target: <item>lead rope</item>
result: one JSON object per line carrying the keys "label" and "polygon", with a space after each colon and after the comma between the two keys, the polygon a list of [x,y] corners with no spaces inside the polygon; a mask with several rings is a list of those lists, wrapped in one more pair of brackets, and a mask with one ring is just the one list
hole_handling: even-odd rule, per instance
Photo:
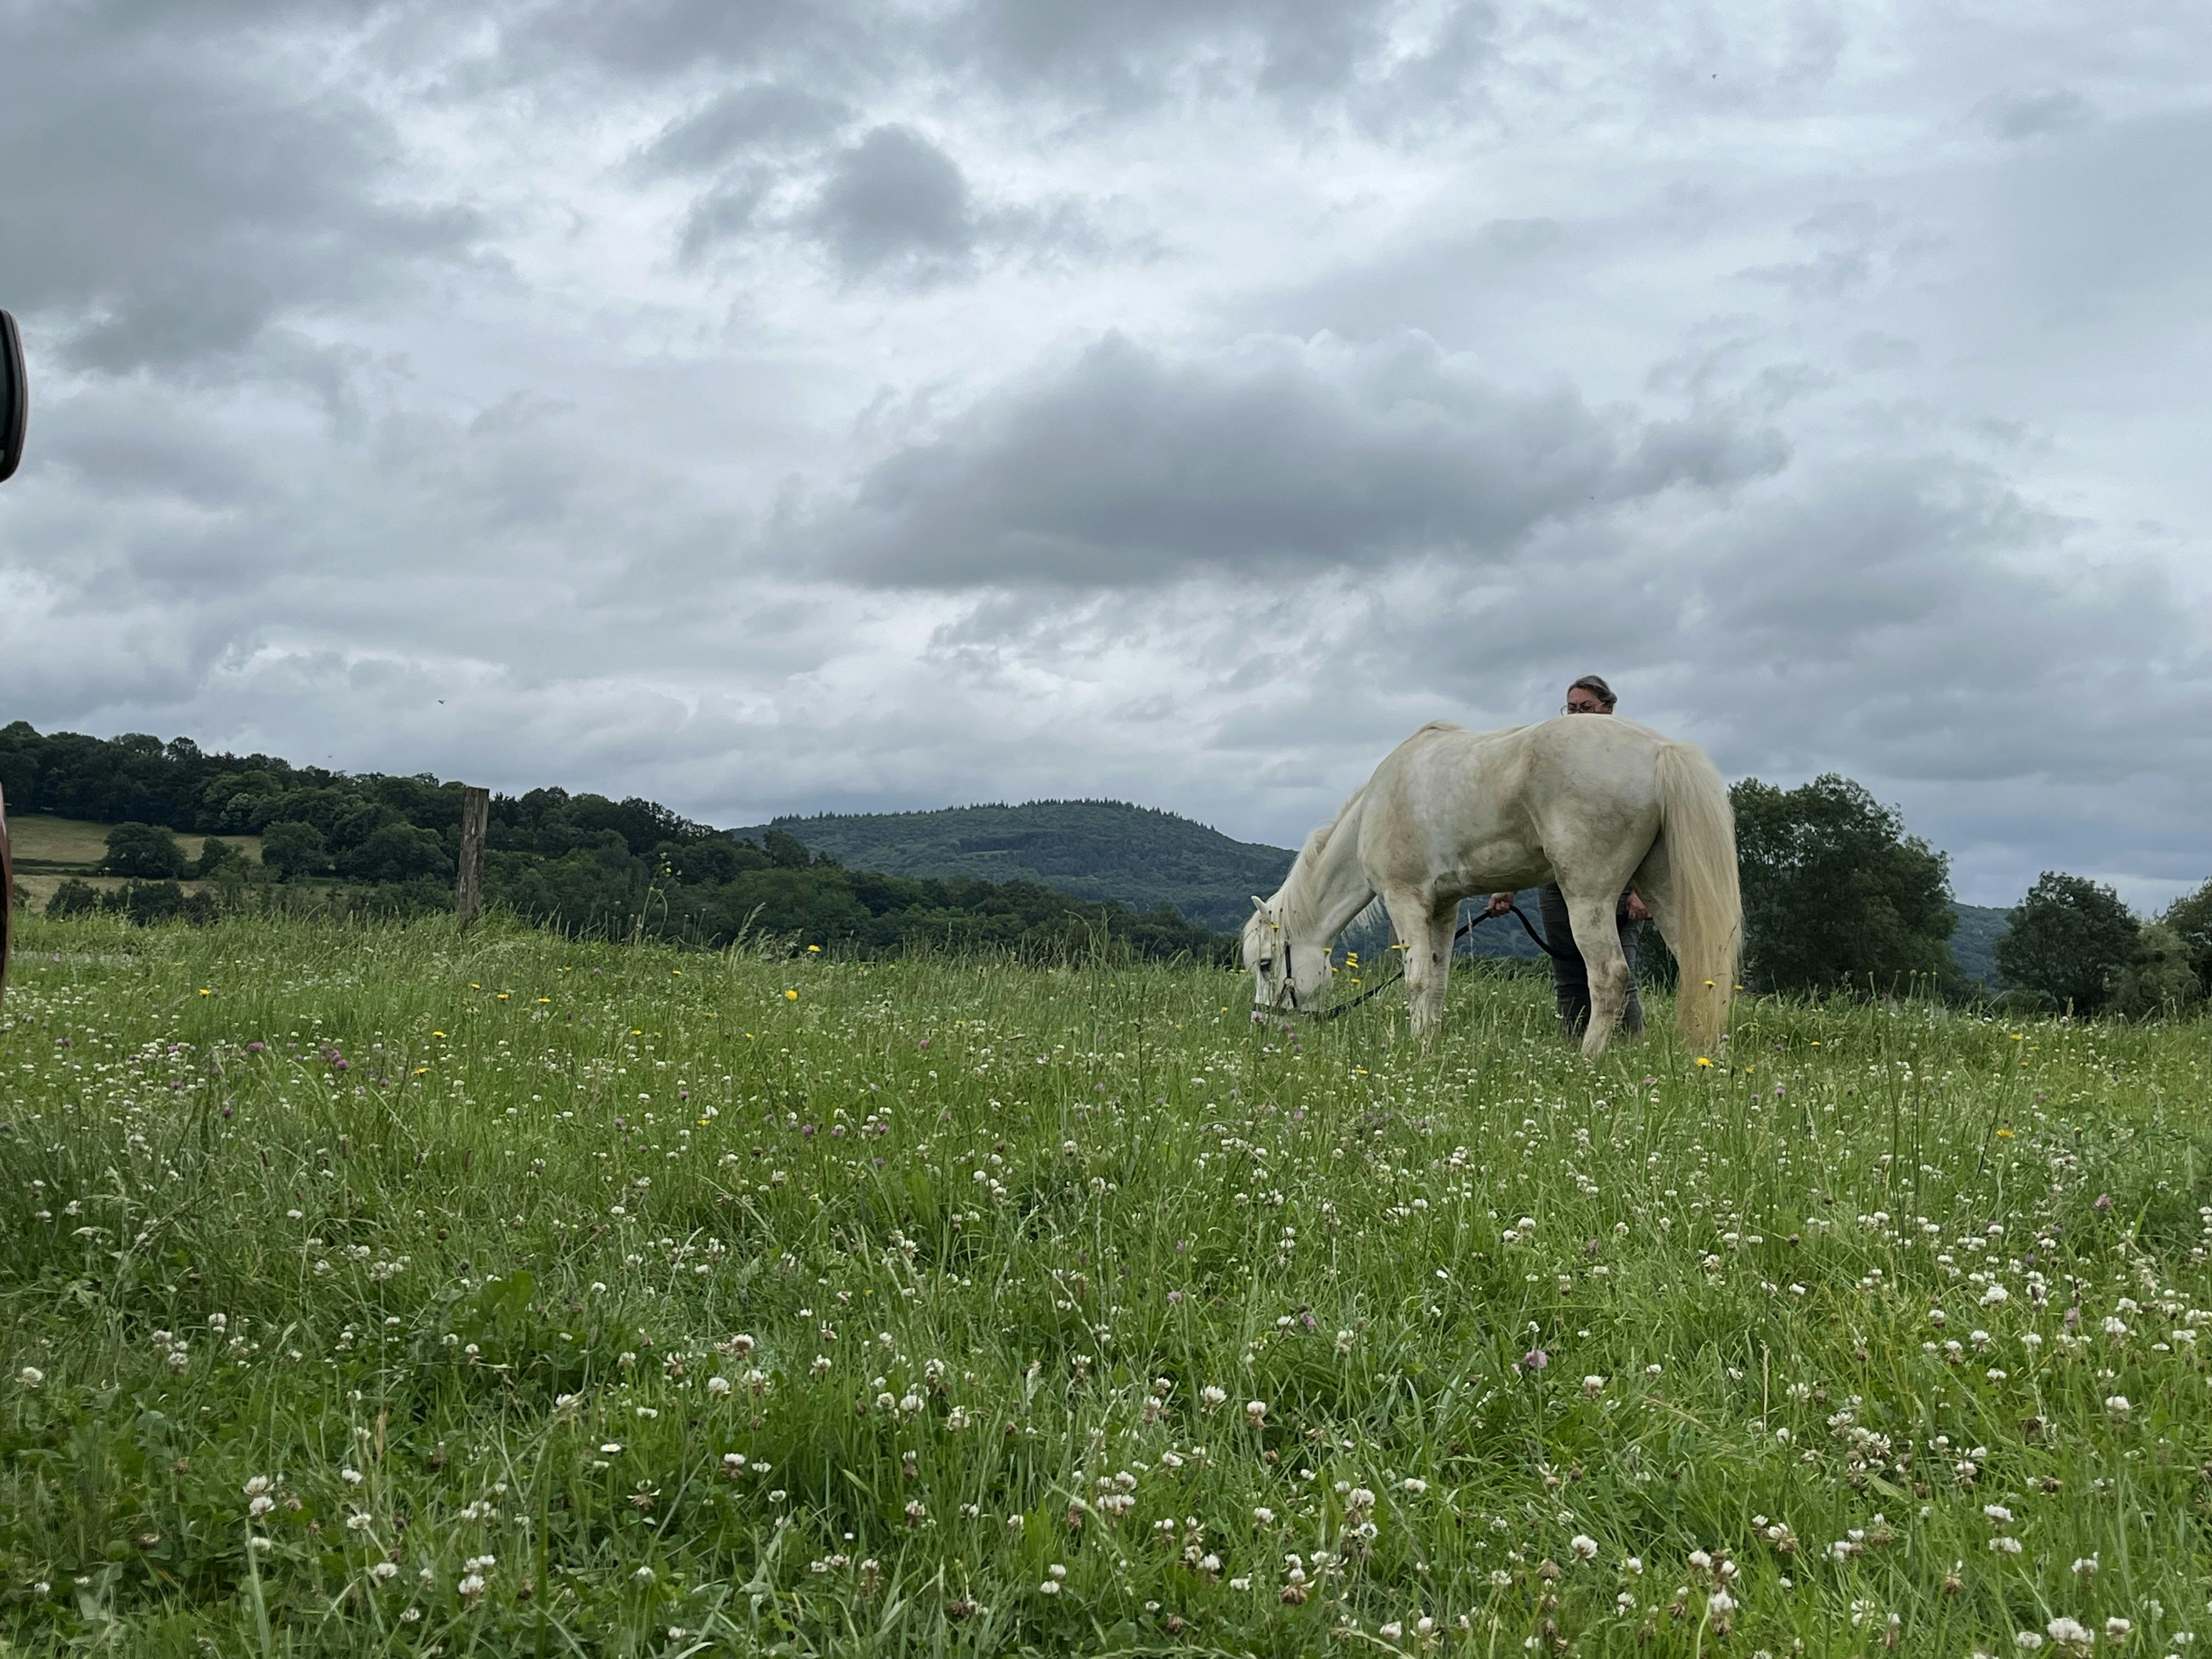
{"label": "lead rope", "polygon": [[[1294,988],[1290,1012],[1316,1021],[1327,1021],[1338,1018],[1376,996],[1404,978],[1406,970],[1402,964],[1397,973],[1354,998],[1322,1011],[1307,1011],[1297,1006]],[[1552,945],[1516,904],[1508,912],[1519,921],[1532,941],[1549,957],[1563,960],[1567,953]],[[1491,916],[1485,909],[1456,930],[1452,941],[1455,945]],[[1286,976],[1290,967],[1286,941],[1285,964]],[[1276,1012],[1282,1012],[1279,1004]]]}

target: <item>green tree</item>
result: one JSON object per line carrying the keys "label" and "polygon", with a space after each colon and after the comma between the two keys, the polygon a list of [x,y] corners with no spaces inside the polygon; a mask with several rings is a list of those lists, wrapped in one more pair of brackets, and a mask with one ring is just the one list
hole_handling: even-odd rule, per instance
{"label": "green tree", "polygon": [[355,879],[374,883],[402,882],[419,877],[451,876],[454,866],[437,832],[395,820],[378,827],[358,846],[339,859],[341,871]]}
{"label": "green tree", "polygon": [[328,865],[328,851],[322,831],[312,824],[293,819],[270,823],[263,832],[262,862],[282,881],[321,872]]}
{"label": "green tree", "polygon": [[2209,880],[2192,893],[2176,900],[2161,915],[2159,921],[2179,935],[2197,984],[2198,996],[2212,999],[2212,880]]}
{"label": "green tree", "polygon": [[47,902],[44,913],[50,917],[63,918],[92,912],[99,908],[100,897],[97,890],[81,879],[72,878],[60,883]]}
{"label": "green tree", "polygon": [[1947,942],[1955,923],[1948,885],[1947,857],[1905,831],[1900,816],[1853,781],[1831,773],[1789,791],[1748,778],[1732,787],[1746,923],[1746,973],[1763,989],[1807,992],[1888,989],[1915,979],[1950,982],[1958,974]]}
{"label": "green tree", "polygon": [[2045,872],[2021,903],[2008,913],[2007,929],[1994,946],[1997,970],[2007,982],[2045,994],[2060,1007],[2081,1014],[2095,1012],[2105,1005],[2117,975],[2130,962],[2139,939],[2140,924],[2112,887],[2062,872]]}
{"label": "green tree", "polygon": [[2145,1020],[2185,1013],[2201,1000],[2200,984],[2191,963],[2188,945],[2179,932],[2162,921],[2143,927],[2129,959],[2113,975],[2108,987],[2108,1010],[2125,1019]]}
{"label": "green tree", "polygon": [[811,862],[811,857],[805,845],[796,837],[781,830],[769,829],[763,837],[763,848],[774,866],[784,869],[804,869]]}
{"label": "green tree", "polygon": [[169,830],[143,823],[129,822],[115,825],[107,834],[104,869],[108,873],[137,878],[174,878],[188,873],[189,861]]}

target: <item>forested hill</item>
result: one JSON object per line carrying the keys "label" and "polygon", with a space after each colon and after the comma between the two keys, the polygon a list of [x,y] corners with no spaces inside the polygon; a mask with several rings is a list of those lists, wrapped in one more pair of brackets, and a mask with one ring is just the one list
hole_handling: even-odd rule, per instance
{"label": "forested hill", "polygon": [[1164,811],[1109,800],[1044,800],[1016,805],[985,805],[913,812],[781,817],[769,824],[730,831],[736,837],[759,840],[771,829],[781,830],[845,866],[902,876],[1032,881],[1074,896],[1146,912],[1165,901],[1192,923],[1228,933],[1241,928],[1254,894],[1270,894],[1279,885],[1295,854],[1290,850],[1236,841],[1208,827]]}

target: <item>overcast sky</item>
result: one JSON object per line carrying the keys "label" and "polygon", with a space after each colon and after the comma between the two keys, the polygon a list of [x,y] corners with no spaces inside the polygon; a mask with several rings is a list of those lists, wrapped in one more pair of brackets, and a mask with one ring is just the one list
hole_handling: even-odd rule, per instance
{"label": "overcast sky", "polygon": [[1292,844],[1424,720],[1503,726],[1552,713],[1575,674],[1604,672],[1629,714],[1705,745],[1729,777],[1855,776],[1951,856],[1961,899],[2008,903],[2046,866],[2099,876],[2147,907],[2212,875],[2212,8],[2181,0],[1496,6],[1455,0],[953,0],[882,7],[814,0],[556,0],[511,4],[0,3],[0,289],[34,356],[31,458],[0,496],[0,717],[106,735],[133,729],[337,766],[649,795],[703,820],[1051,796],[1117,796],[1190,814],[1241,838]]}

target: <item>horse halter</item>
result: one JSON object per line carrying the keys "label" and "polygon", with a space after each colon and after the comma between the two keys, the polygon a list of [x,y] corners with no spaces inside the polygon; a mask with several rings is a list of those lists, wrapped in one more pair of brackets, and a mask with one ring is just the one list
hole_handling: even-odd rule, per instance
{"label": "horse halter", "polygon": [[[1255,1002],[1254,1018],[1260,1019],[1269,1014],[1294,1014],[1313,1018],[1319,1016],[1300,1005],[1295,975],[1294,946],[1285,935],[1280,942],[1283,973],[1280,984],[1271,989],[1267,1001],[1263,1005]],[[1255,963],[1263,984],[1270,984],[1275,958],[1272,951]],[[1267,926],[1279,934],[1280,924],[1270,921]]]}

